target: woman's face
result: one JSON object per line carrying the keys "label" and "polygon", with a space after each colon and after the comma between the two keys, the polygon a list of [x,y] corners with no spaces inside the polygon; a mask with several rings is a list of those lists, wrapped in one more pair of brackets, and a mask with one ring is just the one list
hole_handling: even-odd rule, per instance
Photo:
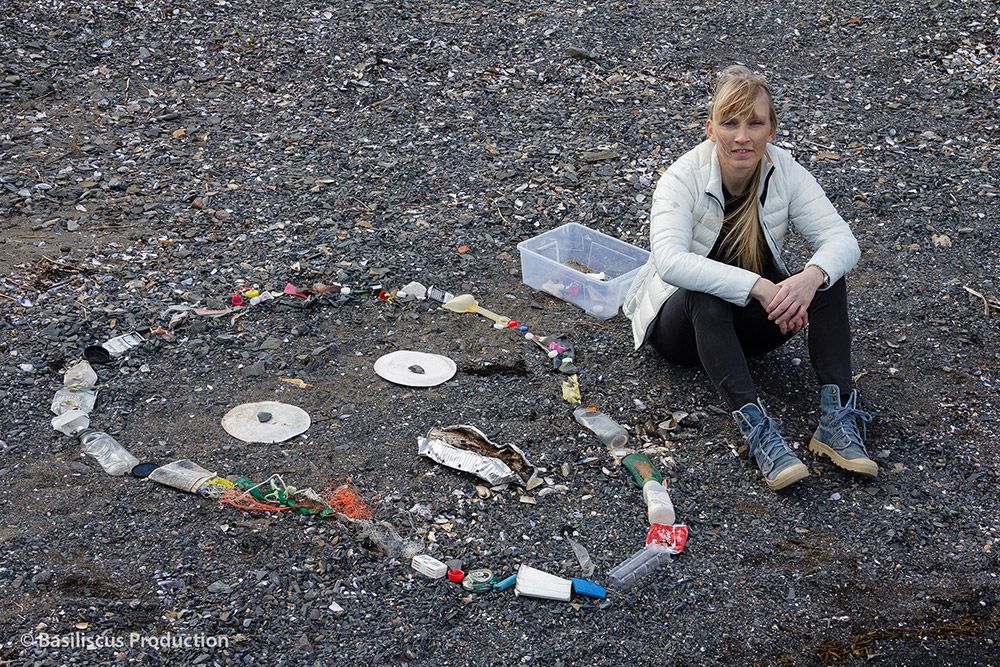
{"label": "woman's face", "polygon": [[766,94],[760,93],[749,115],[741,117],[720,118],[718,124],[709,119],[706,124],[707,137],[716,144],[716,148],[723,171],[735,174],[752,171],[763,155],[767,144],[775,138],[775,130],[770,121],[770,107]]}

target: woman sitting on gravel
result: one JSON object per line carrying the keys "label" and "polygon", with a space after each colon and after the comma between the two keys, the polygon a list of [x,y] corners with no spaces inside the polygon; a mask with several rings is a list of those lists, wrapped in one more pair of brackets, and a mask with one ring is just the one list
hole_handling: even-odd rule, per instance
{"label": "woman sitting on gravel", "polygon": [[[852,385],[849,320],[845,274],[856,264],[861,251],[848,225],[838,214],[813,176],[784,150],[773,145],[777,122],[771,93],[766,81],[743,66],[732,66],[720,72],[706,124],[707,139],[672,164],[656,185],[650,219],[651,258],[639,273],[626,296],[624,310],[631,320],[637,349],[647,341],[668,361],[688,365],[701,364],[729,407],[770,489],[781,489],[808,476],[808,469],[789,447],[759,399],[745,358],[774,350],[807,326],[810,359],[820,382],[820,421],[808,448],[852,472],[875,476],[879,466],[868,457],[857,421],[870,422],[870,415],[856,408],[857,395]],[[792,274],[780,255],[788,228],[798,231],[815,250],[802,271]]]}

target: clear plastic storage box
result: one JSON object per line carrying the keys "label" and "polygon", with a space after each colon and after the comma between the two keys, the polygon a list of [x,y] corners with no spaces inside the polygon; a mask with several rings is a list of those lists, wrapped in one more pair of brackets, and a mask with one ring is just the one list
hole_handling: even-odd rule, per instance
{"label": "clear plastic storage box", "polygon": [[616,314],[635,275],[648,259],[649,252],[577,223],[569,223],[518,244],[521,260],[522,281],[536,290],[544,291],[583,309],[590,315],[603,319],[611,318]]}

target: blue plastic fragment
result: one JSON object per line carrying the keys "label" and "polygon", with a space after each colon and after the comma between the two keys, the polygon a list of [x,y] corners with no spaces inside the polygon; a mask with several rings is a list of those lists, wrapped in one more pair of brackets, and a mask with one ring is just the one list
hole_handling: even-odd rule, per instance
{"label": "blue plastic fragment", "polygon": [[590,581],[578,578],[572,578],[572,588],[574,593],[587,597],[603,600],[607,598],[607,592],[604,587]]}
{"label": "blue plastic fragment", "polygon": [[518,576],[514,574],[496,583],[492,587],[493,591],[502,591],[507,589],[511,587],[515,584]]}
{"label": "blue plastic fragment", "polygon": [[529,331],[529,327],[526,325],[520,325],[518,328],[519,331],[523,333],[527,333]]}

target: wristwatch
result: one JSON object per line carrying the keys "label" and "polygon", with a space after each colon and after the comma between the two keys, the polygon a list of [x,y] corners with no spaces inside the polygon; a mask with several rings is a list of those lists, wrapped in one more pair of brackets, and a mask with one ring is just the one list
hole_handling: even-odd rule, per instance
{"label": "wristwatch", "polygon": [[823,276],[823,282],[820,287],[820,289],[825,289],[830,287],[830,279],[828,274],[823,268],[818,265],[814,264],[808,264],[805,268],[811,266],[819,269]]}

